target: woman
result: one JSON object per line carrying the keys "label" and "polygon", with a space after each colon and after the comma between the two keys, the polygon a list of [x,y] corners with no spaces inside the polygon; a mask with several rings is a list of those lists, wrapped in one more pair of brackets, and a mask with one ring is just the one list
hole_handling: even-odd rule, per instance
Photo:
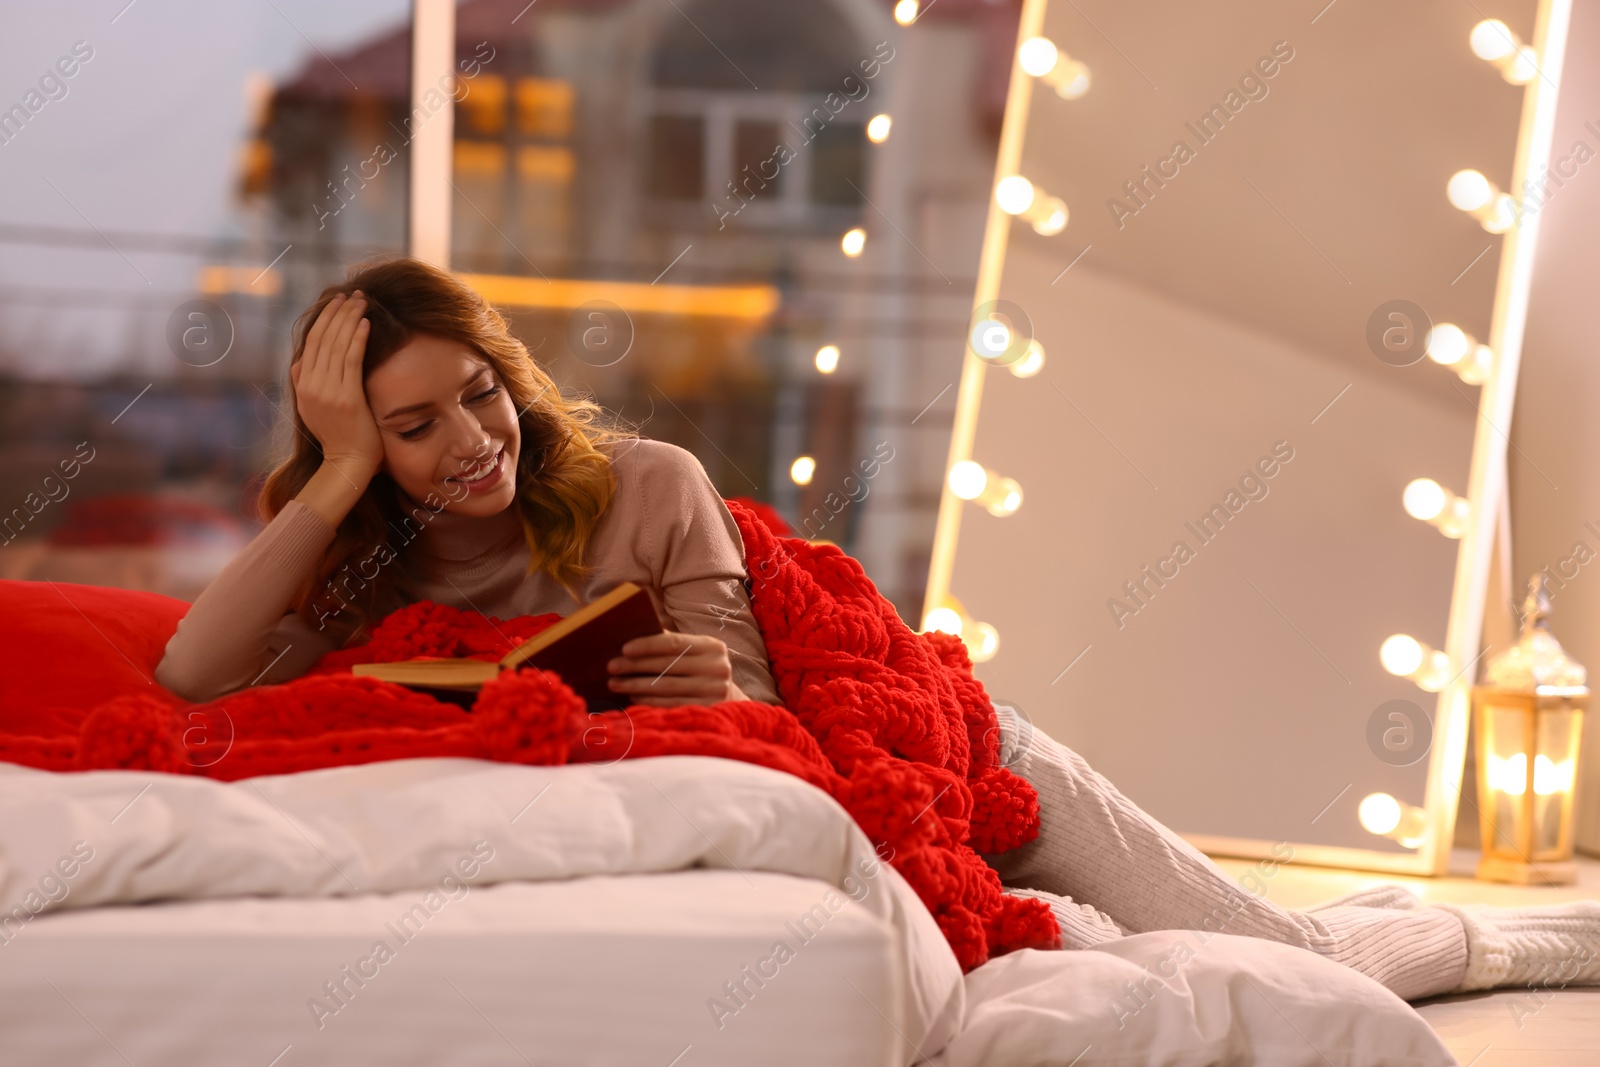
{"label": "woman", "polygon": [[603,426],[597,404],[565,398],[492,307],[446,272],[416,260],[400,259],[356,269],[343,285],[328,288],[298,322],[290,372],[294,401],[294,450],[267,478],[260,499],[270,523],[197,599],[166,647],[155,680],[182,697],[203,702],[251,685],[283,682],[301,676],[324,654],[365,636],[386,614],[408,603],[430,600],[500,618],[570,611],[627,580],[649,589],[668,632],[628,643],[612,665],[614,689],[638,704],[668,705],[744,699],[780,703],[752,613],[738,527],[699,463],[687,450]]}
{"label": "woman", "polygon": [[[365,267],[322,295],[301,320],[291,370],[295,400],[295,452],[268,477],[262,499],[272,522],[196,601],[168,645],[156,679],[182,696],[201,701],[253,684],[288,681],[402,604],[426,598],[500,617],[571,609],[627,579],[653,589],[672,629],[626,646],[611,670],[643,677],[613,681],[637,703],[665,705],[747,699],[779,702],[752,613],[738,527],[697,461],[682,449],[604,429],[591,402],[565,400],[492,308],[448,274],[415,260]],[[1066,948],[1082,948],[1139,931],[1174,929],[1257,936],[1301,946],[1358,969],[1407,999],[1499,985],[1600,982],[1600,902],[1518,909],[1424,906],[1403,886],[1380,887],[1304,912],[1288,911],[1252,894],[1201,853],[1133,804],[1071,751],[999,706],[1003,762],[1034,784],[1040,795],[1041,835],[1023,848],[989,859],[1012,894],[1044,898],[1060,921]]]}

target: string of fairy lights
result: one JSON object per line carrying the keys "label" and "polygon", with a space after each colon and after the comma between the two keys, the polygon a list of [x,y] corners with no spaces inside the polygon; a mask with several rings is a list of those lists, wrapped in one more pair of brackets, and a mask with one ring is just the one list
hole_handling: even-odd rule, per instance
{"label": "string of fairy lights", "polygon": [[[1513,196],[1500,190],[1477,169],[1459,169],[1447,182],[1445,194],[1450,203],[1495,236],[1505,234],[1519,220],[1519,205]],[[1391,635],[1380,645],[1379,658],[1384,668],[1393,675],[1409,679],[1425,692],[1438,693],[1459,674],[1448,654],[1404,633]],[[1425,342],[1428,359],[1452,370],[1468,386],[1481,386],[1494,374],[1497,353],[1455,324],[1445,322],[1432,325]],[[1505,82],[1520,88],[1538,76],[1539,57],[1533,46],[1524,43],[1499,19],[1485,19],[1476,24],[1468,37],[1474,55],[1498,68]],[[1432,525],[1443,535],[1456,540],[1464,536],[1473,520],[1472,502],[1425,476],[1409,482],[1402,492],[1402,506],[1409,516]],[[1376,792],[1364,797],[1358,808],[1358,819],[1366,830],[1414,849],[1425,841],[1429,821],[1426,809],[1398,801],[1392,794]]]}
{"label": "string of fairy lights", "polygon": [[[1065,53],[1046,37],[1034,36],[1021,43],[1018,56],[1024,72],[1053,88],[1062,99],[1076,100],[1089,90],[1091,77],[1088,66]],[[1004,177],[995,190],[996,202],[1005,213],[1026,219],[1040,235],[1059,234],[1066,226],[1069,212],[1064,201],[1041,190],[1021,174]],[[1021,503],[1021,489],[1014,479],[1004,478],[969,460],[953,465],[948,479],[951,490],[958,496],[986,507],[1000,517],[1014,513]],[[1013,375],[1023,379],[1037,374],[1044,364],[1044,347],[1032,339],[1020,357],[1002,360]],[[979,352],[1009,352],[1013,341],[1004,323],[994,319],[984,324],[988,332],[974,348]],[[831,340],[817,348],[813,363],[818,374],[829,375],[840,369],[842,348]],[[840,251],[848,258],[857,259],[865,250],[868,235],[863,226],[848,229],[840,238]],[[815,457],[799,455],[790,463],[789,476],[798,487],[809,485],[817,467]],[[890,135],[893,117],[883,112],[868,120],[865,136],[874,144],[882,144]],[[893,11],[896,23],[909,28],[923,12],[919,0],[899,0]],[[975,660],[991,658],[998,643],[992,638],[993,628],[978,624],[977,631],[986,637],[971,648]],[[958,629],[962,622],[955,612],[944,614],[942,610],[925,620],[924,629]]]}
{"label": "string of fairy lights", "polygon": [[[988,367],[1003,367],[1016,377],[1026,379],[1038,375],[1045,363],[1045,349],[1037,338],[1017,337],[1005,313],[977,314],[967,342],[972,352]],[[1064,101],[1078,101],[1092,88],[1092,73],[1087,64],[1071,55],[1046,36],[1032,34],[1019,42],[1015,59],[1018,68],[1033,81],[1045,85]],[[1006,215],[1029,224],[1036,233],[1049,238],[1064,232],[1070,217],[1069,205],[1020,172],[1000,175],[993,190],[995,205]],[[953,496],[984,508],[993,516],[1004,518],[1016,514],[1023,502],[1023,490],[1019,482],[967,457],[951,463],[945,481]],[[990,622],[972,619],[959,599],[946,591],[923,618],[922,631],[940,630],[961,637],[974,663],[991,660],[999,649],[999,632]],[[903,25],[915,20],[920,10],[917,0],[901,0],[894,12]]]}

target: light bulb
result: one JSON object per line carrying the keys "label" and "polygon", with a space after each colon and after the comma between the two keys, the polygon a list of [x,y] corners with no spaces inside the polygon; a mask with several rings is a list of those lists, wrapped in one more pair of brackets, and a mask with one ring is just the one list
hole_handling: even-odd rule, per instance
{"label": "light bulb", "polygon": [[996,199],[1002,210],[1009,214],[1018,215],[1028,210],[1035,200],[1035,191],[1032,183],[1020,175],[1010,175],[999,182],[996,189]]}
{"label": "light bulb", "polygon": [[988,481],[988,472],[979,464],[971,460],[963,460],[953,465],[949,471],[948,483],[952,493],[964,500],[974,500],[982,494]]}
{"label": "light bulb", "polygon": [[1474,54],[1497,67],[1501,72],[1503,79],[1513,85],[1525,85],[1537,75],[1538,54],[1532,46],[1526,45],[1499,19],[1486,19],[1475,25],[1469,36],[1469,43]]}
{"label": "light bulb", "polygon": [[861,255],[866,242],[866,234],[863,228],[857,227],[846,232],[841,239],[841,248],[846,257],[855,258]]}
{"label": "light bulb", "polygon": [[1019,49],[1019,62],[1025,72],[1033,77],[1042,78],[1050,72],[1057,64],[1059,53],[1053,42],[1043,37],[1033,37],[1023,42]]}
{"label": "light bulb", "polygon": [[1403,677],[1408,676],[1420,667],[1423,657],[1423,650],[1421,644],[1409,635],[1397,634],[1386,639],[1380,649],[1380,658],[1384,667],[1389,673]]}
{"label": "light bulb", "polygon": [[1055,197],[1049,197],[1041,205],[1033,220],[1033,227],[1036,232],[1044,236],[1055,235],[1065,228],[1068,218],[1068,210],[1064,201]]}
{"label": "light bulb", "polygon": [[1430,359],[1442,365],[1453,365],[1466,356],[1473,343],[1471,339],[1460,327],[1450,323],[1441,323],[1432,327],[1427,335],[1426,352]]}
{"label": "light bulb", "polygon": [[1019,378],[1028,378],[1037,374],[1044,364],[1045,354],[1043,348],[1037,340],[1031,340],[1022,359],[1015,361],[1009,365],[1009,369],[1013,375]]}
{"label": "light bulb", "polygon": [[987,622],[975,622],[973,626],[973,634],[967,645],[969,658],[975,663],[990,661],[998,650],[999,636],[995,627]]}
{"label": "light bulb", "polygon": [[1487,775],[1491,789],[1508,795],[1519,796],[1524,795],[1526,788],[1526,772],[1527,762],[1525,753],[1518,753],[1508,758],[1501,758],[1491,755],[1488,760]]}
{"label": "light bulb", "polygon": [[1004,358],[1011,349],[1013,342],[1013,335],[1009,326],[999,319],[992,317],[980,320],[974,324],[969,336],[969,343],[974,353],[987,362],[995,362]]}
{"label": "light bulb", "polygon": [[920,8],[918,0],[898,0],[893,11],[895,21],[902,26],[908,26],[915,22],[919,14]]}
{"label": "light bulb", "polygon": [[999,646],[999,635],[995,627],[989,623],[973,620],[958,599],[947,594],[936,607],[928,611],[923,618],[922,633],[937,631],[961,638],[971,661],[976,663],[985,661],[993,657]]}
{"label": "light bulb", "polygon": [[1090,85],[1090,71],[1085,64],[1059,51],[1054,43],[1043,37],[1033,37],[1023,42],[1018,51],[1018,61],[1024,72],[1051,86],[1060,97],[1071,100],[1083,97]]}
{"label": "light bulb", "polygon": [[840,359],[840,349],[835,345],[829,345],[820,347],[815,355],[815,365],[818,371],[824,374],[831,374],[836,370]]}
{"label": "light bulb", "polygon": [[996,202],[1004,212],[1026,218],[1037,232],[1046,236],[1057,234],[1068,224],[1068,206],[1059,198],[1044,194],[1027,179],[1019,175],[1009,175],[996,185]]}
{"label": "light bulb", "polygon": [[1000,478],[991,493],[985,494],[989,499],[986,505],[990,513],[998,517],[1005,517],[1016,512],[1022,501],[1022,492],[1020,484],[1012,478]]}
{"label": "light bulb", "polygon": [[1455,173],[1448,182],[1447,195],[1453,206],[1470,213],[1480,210],[1492,200],[1498,190],[1479,172],[1472,169],[1465,169]]}
{"label": "light bulb", "polygon": [[1453,205],[1472,216],[1489,232],[1497,234],[1507,232],[1516,222],[1517,206],[1514,199],[1501,191],[1477,170],[1465,169],[1454,174],[1447,184],[1447,196]]}
{"label": "light bulb", "polygon": [[866,125],[866,136],[874,143],[882,143],[889,137],[892,123],[891,115],[881,113],[872,117]]}
{"label": "light bulb", "polygon": [[1466,384],[1477,385],[1486,381],[1493,366],[1493,350],[1486,345],[1481,344],[1459,327],[1450,323],[1440,323],[1431,328],[1427,337],[1426,350],[1428,357],[1438,364],[1451,367]]}
{"label": "light bulb", "polygon": [[1412,805],[1402,805],[1401,822],[1389,836],[1407,848],[1419,848],[1426,841],[1429,823],[1426,810]]}
{"label": "light bulb", "polygon": [[1407,485],[1403,493],[1403,505],[1408,514],[1417,519],[1424,521],[1431,521],[1444,511],[1449,498],[1447,493],[1436,481],[1426,478],[1419,478],[1414,480]]}
{"label": "light bulb", "polygon": [[1388,793],[1371,793],[1358,805],[1358,818],[1363,828],[1376,835],[1388,837],[1409,848],[1419,848],[1426,838],[1428,829],[1427,812],[1422,808],[1402,803]]}
{"label": "light bulb", "polygon": [[1517,40],[1503,21],[1496,19],[1486,19],[1475,25],[1470,33],[1469,41],[1472,51],[1480,58],[1491,62],[1505,58],[1517,50],[1518,44]]}
{"label": "light bulb", "polygon": [[1394,634],[1385,640],[1380,649],[1380,662],[1389,673],[1410,679],[1427,692],[1439,692],[1451,679],[1451,664],[1447,653],[1433,649],[1412,637],[1404,634]]}
{"label": "light bulb", "polygon": [[809,485],[815,472],[816,464],[815,459],[808,455],[802,455],[791,463],[790,474],[791,478],[797,485],[804,486]]}
{"label": "light bulb", "polygon": [[1502,73],[1504,80],[1513,85],[1525,85],[1533,80],[1538,74],[1537,63],[1537,52],[1530,46],[1524,46],[1516,50],[1516,55],[1503,66]]}
{"label": "light bulb", "polygon": [[1074,100],[1086,94],[1091,84],[1090,71],[1086,64],[1075,59],[1061,65],[1052,77],[1058,95],[1065,99]]}
{"label": "light bulb", "polygon": [[1516,219],[1516,203],[1512,197],[1504,193],[1499,193],[1480,219],[1480,223],[1486,231],[1495,234],[1501,234],[1514,227]]}
{"label": "light bulb", "polygon": [[1000,181],[996,187],[996,200],[1001,209],[1009,214],[1021,216],[1030,222],[1035,231],[1045,236],[1051,236],[1061,232],[1067,224],[1069,215],[1067,205],[1060,198],[1046,195],[1022,175],[1010,175]]}
{"label": "light bulb", "polygon": [[1449,491],[1432,479],[1418,478],[1409,483],[1403,492],[1402,504],[1409,515],[1433,525],[1448,537],[1460,539],[1472,523],[1470,502]]}
{"label": "light bulb", "polygon": [[[1492,755],[1488,758],[1486,770],[1491,790],[1511,796],[1524,796],[1527,788],[1527,757],[1525,753],[1518,753],[1503,759]],[[1575,767],[1572,760],[1565,760],[1558,764],[1542,753],[1534,758],[1533,788],[1536,795],[1545,796],[1572,791]]]}
{"label": "light bulb", "polygon": [[1470,359],[1462,361],[1455,366],[1455,370],[1463,382],[1470,385],[1480,385],[1486,382],[1493,367],[1494,351],[1487,344],[1477,344]]}
{"label": "light bulb", "polygon": [[1546,755],[1541,753],[1535,757],[1534,768],[1534,790],[1537,795],[1551,795],[1559,790],[1561,776],[1555,763]]}
{"label": "light bulb", "polygon": [[977,502],[998,518],[1008,516],[1018,511],[1023,499],[1022,488],[1015,479],[1000,476],[971,460],[964,460],[952,465],[946,481],[952,493],[961,499]]}
{"label": "light bulb", "polygon": [[1373,793],[1363,799],[1358,808],[1358,817],[1363,828],[1374,834],[1383,836],[1388,834],[1398,827],[1402,814],[1399,802],[1392,796],[1386,793]]}

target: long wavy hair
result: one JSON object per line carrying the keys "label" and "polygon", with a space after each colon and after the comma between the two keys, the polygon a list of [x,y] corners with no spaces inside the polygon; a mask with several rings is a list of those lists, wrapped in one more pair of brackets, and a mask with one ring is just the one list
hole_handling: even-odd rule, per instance
{"label": "long wavy hair", "polygon": [[[544,571],[577,599],[575,587],[593,573],[583,560],[586,542],[617,489],[606,447],[637,435],[588,398],[567,398],[509,329],[506,319],[477,293],[448,272],[410,257],[365,262],[351,268],[343,282],[327,287],[294,324],[292,365],[303,357],[308,330],[335,295],[361,290],[368,302],[364,317],[371,321],[363,362],[363,381],[418,334],[464,343],[492,365],[517,410],[521,441],[516,472],[516,506],[530,550],[529,575]],[[413,556],[391,544],[391,533],[416,527],[418,515],[406,516],[396,484],[387,472],[378,472],[337,530],[336,537],[291,601],[295,611],[309,626],[332,631],[340,646],[356,643],[383,617],[407,603],[399,589],[415,572]],[[323,463],[323,450],[294,407],[292,452],[267,475],[256,507],[269,522],[301,491]],[[434,513],[444,506],[444,497],[431,494],[426,507]]]}

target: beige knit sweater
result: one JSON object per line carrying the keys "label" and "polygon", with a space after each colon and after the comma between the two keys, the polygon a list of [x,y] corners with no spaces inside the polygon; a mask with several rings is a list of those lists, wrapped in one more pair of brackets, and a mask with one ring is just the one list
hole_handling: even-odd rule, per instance
{"label": "beige knit sweater", "polygon": [[[741,535],[732,516],[696,456],[674,444],[641,438],[622,441],[610,453],[618,485],[587,546],[584,562],[594,567],[592,579],[578,590],[584,604],[626,580],[648,588],[668,630],[716,635],[729,647],[734,681],[749,699],[780,704],[760,631],[751,612]],[[169,642],[154,675],[159,683],[186,700],[204,702],[252,685],[281,683],[301,676],[324,654],[339,646],[331,631],[302,621],[290,608],[291,598],[333,540],[337,530],[303,502],[293,499],[196,599]],[[412,553],[418,578],[400,591],[407,603],[429,600],[503,619],[554,612],[566,615],[581,605],[543,571],[528,574],[531,554],[519,517],[510,508],[488,519],[420,508],[415,513],[422,530],[389,541],[396,552]]]}

